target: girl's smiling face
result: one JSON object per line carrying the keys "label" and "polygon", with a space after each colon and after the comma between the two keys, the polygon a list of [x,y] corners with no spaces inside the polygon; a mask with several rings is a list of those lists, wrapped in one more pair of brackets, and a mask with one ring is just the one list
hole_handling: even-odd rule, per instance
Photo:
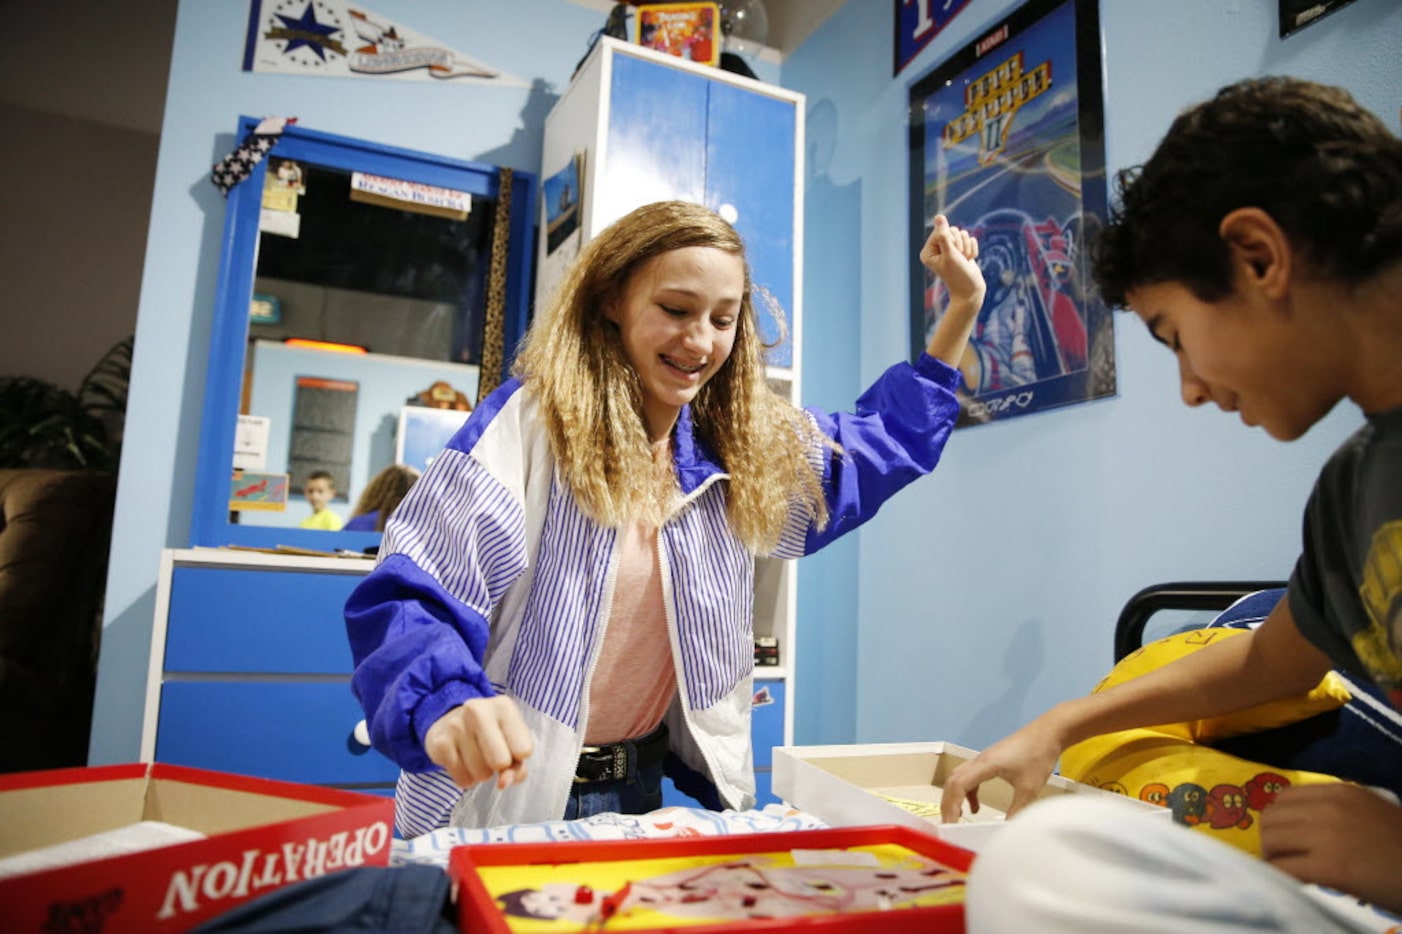
{"label": "girl's smiling face", "polygon": [[733,348],[745,285],[744,260],[738,255],[711,247],[687,247],[663,253],[645,262],[631,275],[620,296],[606,308],[606,318],[618,327],[625,357],[639,376],[649,437],[656,442],[670,433],[680,411],[727,361]]}

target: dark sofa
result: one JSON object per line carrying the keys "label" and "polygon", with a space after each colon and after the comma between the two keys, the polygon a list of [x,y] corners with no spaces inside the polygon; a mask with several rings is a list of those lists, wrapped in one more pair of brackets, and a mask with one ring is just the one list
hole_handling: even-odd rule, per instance
{"label": "dark sofa", "polygon": [[113,475],[104,472],[29,469],[0,471],[0,772],[86,765],[101,621],[116,483]]}

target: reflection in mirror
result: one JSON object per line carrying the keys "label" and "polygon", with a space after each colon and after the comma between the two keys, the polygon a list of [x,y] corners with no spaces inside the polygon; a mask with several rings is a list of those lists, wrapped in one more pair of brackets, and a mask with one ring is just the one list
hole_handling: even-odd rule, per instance
{"label": "reflection in mirror", "polygon": [[[464,195],[456,206],[420,205],[364,193],[353,184],[362,177],[350,171],[270,156],[260,226],[241,414],[268,424],[265,472],[288,474],[288,496],[284,510],[242,510],[235,514],[243,524],[339,530],[356,512],[355,507],[369,481],[389,465],[404,463],[400,429],[404,407],[420,406],[420,394],[433,385],[448,385],[465,409],[453,409],[450,431],[439,433],[439,448],[466,417],[467,400],[476,399],[494,204]],[[314,472],[334,490],[329,502],[305,491]],[[274,203],[294,220],[270,214]],[[437,447],[414,466],[422,469]],[[437,192],[439,203],[454,195]]]}
{"label": "reflection in mirror", "polygon": [[[363,520],[344,530],[372,479],[394,464],[422,470],[464,421],[480,390],[498,382],[527,323],[536,180],[529,174],[325,134],[289,124],[268,156],[229,192],[218,299],[211,335],[191,545],[363,550],[379,540]],[[490,360],[491,380],[480,379],[483,358]],[[259,121],[242,118],[241,137]],[[501,336],[484,346],[484,332]]]}

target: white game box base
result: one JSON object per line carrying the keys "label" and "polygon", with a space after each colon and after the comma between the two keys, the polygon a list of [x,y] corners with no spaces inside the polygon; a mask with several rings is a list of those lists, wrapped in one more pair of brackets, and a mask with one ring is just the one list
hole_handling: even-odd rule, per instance
{"label": "white game box base", "polygon": [[[942,824],[938,812],[944,782],[957,766],[977,755],[973,750],[946,742],[906,743],[774,747],[772,788],[782,800],[835,826],[899,824],[934,833],[954,844],[976,851],[1001,824],[1012,797],[1012,787],[999,778],[984,783],[980,790],[980,813],[971,815],[966,804],[960,823]],[[1103,795],[1123,801],[1127,807],[1159,812],[1168,817],[1168,809],[1052,775],[1039,797],[1068,793]]]}

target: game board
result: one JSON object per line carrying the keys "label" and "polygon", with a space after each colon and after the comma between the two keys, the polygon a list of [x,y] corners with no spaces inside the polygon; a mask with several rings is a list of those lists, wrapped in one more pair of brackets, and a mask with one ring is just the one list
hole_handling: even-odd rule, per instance
{"label": "game board", "polygon": [[695,933],[789,929],[795,921],[823,932],[962,932],[964,885],[972,854],[930,835],[896,825],[690,839],[466,846],[453,849],[449,869],[462,888],[459,899],[462,929],[513,934],[573,931],[654,931],[682,929]]}

